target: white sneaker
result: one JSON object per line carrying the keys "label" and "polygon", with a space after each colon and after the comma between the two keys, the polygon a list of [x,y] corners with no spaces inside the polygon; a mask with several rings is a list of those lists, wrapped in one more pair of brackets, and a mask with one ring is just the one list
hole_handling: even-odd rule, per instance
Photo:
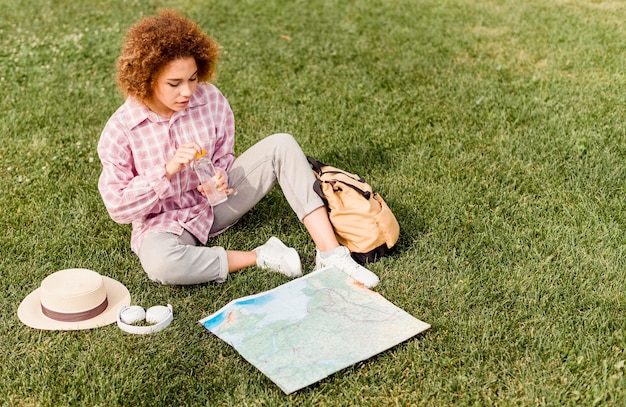
{"label": "white sneaker", "polygon": [[378,276],[364,267],[360,265],[351,257],[349,249],[346,247],[342,246],[337,250],[340,254],[335,254],[327,258],[322,258],[318,249],[316,252],[316,264],[315,269],[332,266],[340,270],[365,286],[369,288],[376,286],[379,282]]}
{"label": "white sneaker", "polygon": [[289,277],[300,277],[302,274],[300,258],[296,250],[288,247],[276,237],[272,236],[266,243],[254,249],[257,254],[257,266],[262,268],[274,270]]}

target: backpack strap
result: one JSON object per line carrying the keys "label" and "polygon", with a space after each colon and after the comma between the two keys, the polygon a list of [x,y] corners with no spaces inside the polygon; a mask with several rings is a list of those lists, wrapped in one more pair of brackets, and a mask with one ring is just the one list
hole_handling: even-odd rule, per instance
{"label": "backpack strap", "polygon": [[322,173],[322,167],[326,166],[327,165],[320,162],[309,156],[307,156],[307,159],[309,163],[312,167],[315,172],[321,175]]}
{"label": "backpack strap", "polygon": [[316,179],[314,182],[313,187],[314,192],[321,198],[325,206],[327,211],[330,211],[329,205],[328,201],[323,192],[320,179]]}
{"label": "backpack strap", "polygon": [[351,179],[351,180],[363,183],[367,183],[363,177],[359,177],[357,174],[353,174],[343,170],[337,169],[333,169],[333,167],[328,166],[324,166],[328,168],[323,169],[320,175],[328,174],[328,176],[339,176]]}
{"label": "backpack strap", "polygon": [[339,183],[351,188],[361,195],[364,199],[368,200],[371,198],[371,194],[369,191],[365,191],[354,185],[350,183],[336,179],[332,179],[334,180],[326,181],[322,181],[324,182],[332,184],[337,183]]}

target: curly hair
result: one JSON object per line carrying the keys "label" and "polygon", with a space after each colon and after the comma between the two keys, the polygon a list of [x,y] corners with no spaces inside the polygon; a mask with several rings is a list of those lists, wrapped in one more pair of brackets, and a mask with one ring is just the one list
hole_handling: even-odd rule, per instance
{"label": "curly hair", "polygon": [[199,28],[197,24],[189,20],[174,10],[162,10],[155,16],[142,18],[127,31],[121,53],[117,61],[117,84],[125,96],[132,96],[144,102],[152,97],[153,83],[163,68],[170,62],[180,58],[193,57],[198,67],[198,81],[209,81],[215,78],[215,71],[220,49],[219,45]]}

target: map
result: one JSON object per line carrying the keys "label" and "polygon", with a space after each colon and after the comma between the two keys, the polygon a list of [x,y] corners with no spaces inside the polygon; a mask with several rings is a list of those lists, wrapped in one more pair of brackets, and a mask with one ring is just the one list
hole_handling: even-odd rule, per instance
{"label": "map", "polygon": [[297,391],[342,369],[369,358],[394,346],[428,329],[430,325],[415,318],[385,299],[382,295],[370,290],[335,268],[323,268],[265,292],[235,300],[199,322],[211,332],[237,350],[240,355],[264,374],[287,394]]}

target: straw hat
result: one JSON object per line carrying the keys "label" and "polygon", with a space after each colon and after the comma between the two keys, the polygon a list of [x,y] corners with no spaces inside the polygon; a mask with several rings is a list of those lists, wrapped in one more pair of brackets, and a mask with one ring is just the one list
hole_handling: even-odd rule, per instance
{"label": "straw hat", "polygon": [[77,268],[58,271],[50,275],[43,280],[40,287],[31,293],[23,300],[18,309],[18,317],[24,324],[33,328],[48,330],[74,330],[89,329],[107,325],[116,321],[118,309],[122,306],[130,304],[130,293],[124,285],[117,281],[90,270]]}

